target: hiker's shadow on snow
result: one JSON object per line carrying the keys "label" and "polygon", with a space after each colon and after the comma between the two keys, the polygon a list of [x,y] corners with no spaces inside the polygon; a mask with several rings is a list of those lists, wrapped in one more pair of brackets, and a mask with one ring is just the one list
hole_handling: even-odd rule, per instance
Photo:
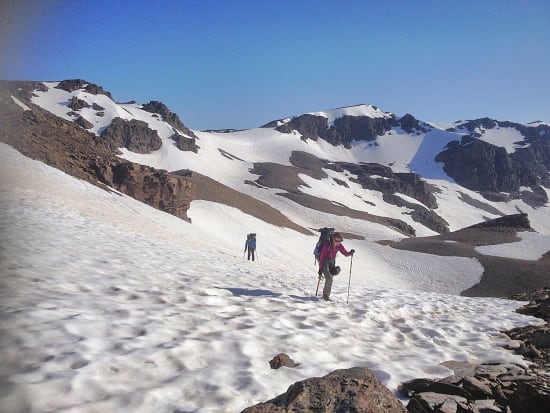
{"label": "hiker's shadow on snow", "polygon": [[319,301],[320,297],[314,296],[303,296],[293,295],[289,295],[291,298],[303,301]]}
{"label": "hiker's shadow on snow", "polygon": [[275,293],[269,290],[257,289],[234,288],[224,288],[229,291],[234,295],[237,296],[262,296],[275,297],[279,297],[283,294],[279,293]]}

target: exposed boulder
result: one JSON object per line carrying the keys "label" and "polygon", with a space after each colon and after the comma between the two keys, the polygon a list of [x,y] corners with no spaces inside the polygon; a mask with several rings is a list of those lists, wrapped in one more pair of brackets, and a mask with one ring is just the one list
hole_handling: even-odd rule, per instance
{"label": "exposed boulder", "polygon": [[197,144],[196,143],[196,139],[192,138],[188,138],[178,133],[173,134],[171,138],[175,143],[178,149],[182,151],[191,151],[195,153],[197,153],[199,148]]}
{"label": "exposed boulder", "polygon": [[85,129],[89,129],[93,128],[93,124],[83,117],[81,116],[79,116],[75,121],[75,123]]}
{"label": "exposed boulder", "polygon": [[89,107],[89,106],[85,100],[80,99],[75,96],[73,96],[69,102],[69,103],[68,107],[72,109],[73,111],[77,111],[84,108]]}
{"label": "exposed boulder", "polygon": [[327,413],[347,412],[366,413],[405,413],[405,409],[401,403],[380,381],[373,372],[365,368],[356,367],[344,370],[337,370],[322,377],[311,378],[295,383],[289,387],[286,393],[282,394],[271,400],[245,409],[242,413],[320,412]]}
{"label": "exposed boulder", "polygon": [[511,398],[511,407],[512,413],[550,413],[550,388],[537,383],[527,382],[521,382]]}
{"label": "exposed boulder", "polygon": [[288,355],[284,353],[281,353],[277,355],[269,362],[271,370],[272,369],[277,369],[281,367],[291,367],[291,368],[299,366],[299,363],[294,362]]}
{"label": "exposed boulder", "polygon": [[105,91],[102,87],[92,83],[86,81],[81,79],[70,79],[61,81],[56,87],[58,89],[64,90],[68,92],[73,92],[73,91],[82,89],[87,92],[95,95],[102,94],[107,96],[112,99],[110,92]]}
{"label": "exposed boulder", "polygon": [[133,152],[140,153],[148,153],[160,149],[162,142],[156,131],[149,128],[147,123],[136,119],[128,120],[120,118],[115,118],[107,128],[101,133],[101,137],[109,146],[114,151],[123,147]]}

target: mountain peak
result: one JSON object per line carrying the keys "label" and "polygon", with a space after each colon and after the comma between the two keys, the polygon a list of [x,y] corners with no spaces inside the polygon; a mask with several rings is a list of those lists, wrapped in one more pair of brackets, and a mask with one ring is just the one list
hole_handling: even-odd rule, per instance
{"label": "mountain peak", "polygon": [[358,104],[360,105],[347,106],[324,111],[306,113],[315,116],[320,116],[328,118],[329,125],[333,124],[334,120],[346,116],[364,117],[375,118],[390,118],[393,116],[391,113],[382,111],[377,107],[373,105],[367,104]]}

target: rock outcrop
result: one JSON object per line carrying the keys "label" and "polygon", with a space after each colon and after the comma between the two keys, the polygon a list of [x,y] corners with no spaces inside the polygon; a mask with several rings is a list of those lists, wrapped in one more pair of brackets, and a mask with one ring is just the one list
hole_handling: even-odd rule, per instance
{"label": "rock outcrop", "polygon": [[488,228],[494,229],[503,228],[510,230],[521,231],[532,230],[528,216],[526,213],[516,214],[508,215],[501,217],[489,220],[473,225],[467,228],[475,229]]}
{"label": "rock outcrop", "polygon": [[55,87],[58,89],[64,90],[68,92],[74,92],[72,91],[83,89],[85,92],[96,95],[101,94],[105,95],[112,99],[111,93],[106,91],[100,86],[86,81],[82,79],[71,79],[58,82],[60,83]]}
{"label": "rock outcrop", "polygon": [[295,412],[318,412],[329,413],[346,412],[369,413],[402,413],[407,412],[401,403],[379,380],[372,371],[366,368],[356,367],[344,370],[337,370],[322,377],[311,378],[295,383],[289,387],[286,393],[282,394],[271,400],[245,409],[242,413],[272,413]]}
{"label": "rock outcrop", "polygon": [[282,133],[292,133],[294,130],[301,134],[303,139],[309,139],[313,140],[322,139],[334,145],[342,145],[349,148],[352,141],[373,141],[379,136],[383,135],[394,127],[400,127],[409,133],[412,133],[417,130],[425,132],[430,128],[421,123],[409,114],[399,118],[389,114],[385,117],[352,116],[346,115],[338,118],[334,120],[334,124],[329,126],[328,118],[322,116],[311,114],[305,114],[294,117],[287,121],[280,120],[271,122],[262,127],[272,127]]}
{"label": "rock outcrop", "polygon": [[98,159],[90,165],[99,181],[151,206],[176,216],[181,217],[189,221],[186,214],[194,195],[195,190],[194,185],[187,180],[179,176],[171,174],[165,171],[117,159],[102,160]]}
{"label": "rock outcrop", "polygon": [[[546,125],[529,126],[508,122],[499,122],[485,118],[463,124],[461,128],[466,129],[470,134],[462,136],[461,141],[453,141],[448,144],[446,149],[437,155],[435,161],[444,163],[445,172],[463,186],[475,191],[480,191],[489,199],[493,200],[506,201],[510,199],[521,199],[535,207],[541,206],[549,201],[546,192],[540,186],[550,187],[550,126]],[[512,154],[502,147],[498,147],[480,139],[486,131],[496,128],[514,128],[525,138]],[[531,191],[522,190],[522,187],[530,187]]]}
{"label": "rock outcrop", "polygon": [[162,142],[156,131],[149,128],[146,122],[134,119],[130,120],[126,120],[121,118],[114,118],[110,125],[103,130],[101,137],[108,145],[111,150],[115,151],[119,148],[123,147],[133,152],[140,153],[150,153],[161,148]]}
{"label": "rock outcrop", "polygon": [[171,112],[165,104],[161,102],[157,101],[151,101],[143,105],[142,104],[142,109],[146,111],[160,115],[162,119],[174,128],[193,138],[197,138],[193,131],[192,131],[185,126],[176,113]]}

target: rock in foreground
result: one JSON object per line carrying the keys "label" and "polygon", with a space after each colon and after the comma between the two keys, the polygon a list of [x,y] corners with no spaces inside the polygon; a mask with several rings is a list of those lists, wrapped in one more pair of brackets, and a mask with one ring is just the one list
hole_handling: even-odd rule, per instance
{"label": "rock in foreground", "polygon": [[242,413],[272,413],[295,412],[310,412],[329,413],[344,412],[367,413],[403,413],[407,411],[399,400],[382,384],[372,371],[366,368],[355,367],[349,369],[337,370],[322,377],[311,378],[295,383],[289,387],[286,393],[282,394],[271,400],[245,409]]}

